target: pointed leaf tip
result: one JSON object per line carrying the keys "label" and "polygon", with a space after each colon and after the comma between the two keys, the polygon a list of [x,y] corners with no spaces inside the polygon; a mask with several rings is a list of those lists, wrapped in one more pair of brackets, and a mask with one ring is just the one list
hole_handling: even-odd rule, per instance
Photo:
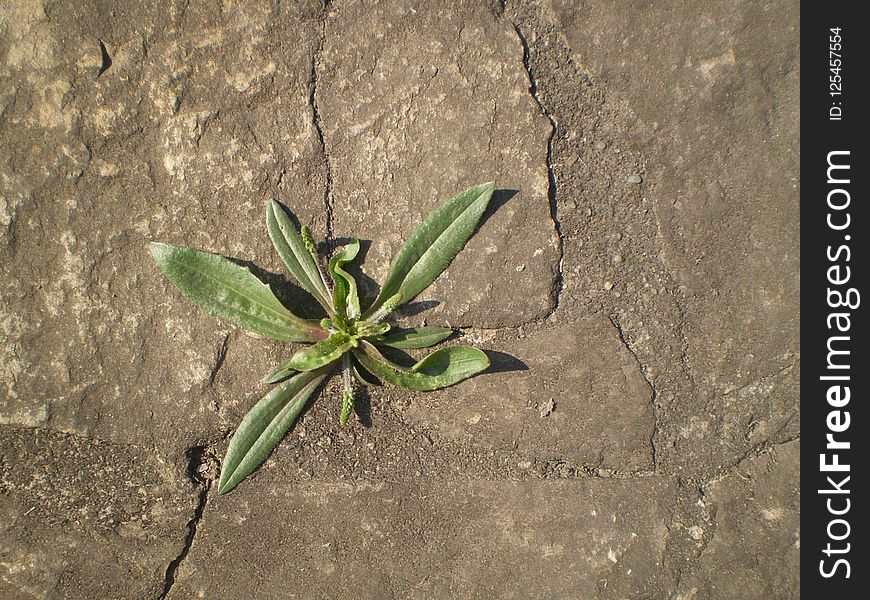
{"label": "pointed leaf tip", "polygon": [[353,350],[354,355],[367,370],[383,380],[397,386],[415,390],[428,391],[451,386],[483,371],[490,366],[490,360],[484,352],[476,348],[468,346],[453,346],[433,352],[417,363],[410,369],[406,369],[387,360],[374,346],[364,341],[358,349]]}
{"label": "pointed leaf tip", "polygon": [[222,467],[218,487],[219,494],[224,494],[232,490],[246,477],[259,467],[279,443],[303,409],[308,399],[326,375],[326,369],[310,372],[300,373],[276,387],[260,400],[245,416],[231,439]]}
{"label": "pointed leaf tip", "polygon": [[171,281],[190,299],[212,314],[232,321],[244,328],[269,338],[287,341],[315,341],[324,337],[322,331],[315,323],[301,318],[289,311],[274,294],[269,285],[260,280],[247,268],[219,255],[179,246],[156,242],[150,242],[149,250],[158,266]]}
{"label": "pointed leaf tip", "polygon": [[302,287],[312,294],[327,311],[331,312],[331,302],[316,261],[316,255],[312,256],[307,244],[281,204],[271,199],[267,205],[267,230],[275,248],[285,265]]}
{"label": "pointed leaf tip", "polygon": [[374,313],[390,298],[398,292],[402,292],[402,303],[409,302],[434,281],[450,263],[472,235],[493,194],[495,187],[493,181],[465,190],[433,211],[411,235],[393,259],[389,272],[378,297],[365,314],[364,318]]}

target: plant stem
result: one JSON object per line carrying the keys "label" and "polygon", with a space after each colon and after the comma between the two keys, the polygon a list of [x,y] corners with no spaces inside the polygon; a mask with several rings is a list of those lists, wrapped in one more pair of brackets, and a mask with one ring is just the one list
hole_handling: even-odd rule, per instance
{"label": "plant stem", "polygon": [[343,402],[340,417],[340,424],[345,425],[353,409],[353,388],[352,384],[350,355],[346,352],[342,358],[342,371],[344,388],[343,393]]}

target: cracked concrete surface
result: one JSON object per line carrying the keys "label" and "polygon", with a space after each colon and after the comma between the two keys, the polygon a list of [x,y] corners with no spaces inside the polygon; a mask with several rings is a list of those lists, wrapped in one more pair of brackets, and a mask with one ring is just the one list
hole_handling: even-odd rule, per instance
{"label": "cracked concrete surface", "polygon": [[[97,4],[24,1],[0,7],[0,543],[0,596],[14,598],[331,598],[798,598],[799,533],[798,150],[798,3],[671,4],[467,1],[452,3],[331,1],[175,2]],[[493,372],[430,395],[371,387],[363,398],[363,413],[347,427],[338,426],[339,387],[332,381],[260,471],[227,497],[215,495],[221,456],[238,421],[262,392],[258,379],[293,348],[254,337],[198,311],[159,274],[144,249],[150,239],[188,245],[252,261],[271,274],[283,272],[263,226],[266,199],[278,197],[330,247],[352,234],[364,238],[363,282],[372,294],[392,255],[423,215],[457,190],[492,178],[500,188],[476,235],[438,282],[398,321],[462,327],[461,340],[491,351]],[[314,317],[316,309],[283,274],[274,277],[283,299]]]}
{"label": "cracked concrete surface", "polygon": [[553,163],[553,155],[554,141],[558,133],[558,124],[553,115],[544,105],[539,97],[536,78],[530,62],[531,51],[527,40],[519,26],[513,22],[514,28],[519,38],[523,48],[523,64],[528,74],[530,86],[529,91],[542,112],[550,122],[551,132],[547,140],[547,155],[546,159],[548,186],[548,197],[550,205],[550,213],[559,239],[558,256],[558,263],[556,269],[556,275],[553,290],[553,307],[551,313],[558,309],[560,296],[564,286],[564,275],[562,271],[564,256],[564,238],[561,228],[561,224],[558,218],[557,183],[554,172]]}

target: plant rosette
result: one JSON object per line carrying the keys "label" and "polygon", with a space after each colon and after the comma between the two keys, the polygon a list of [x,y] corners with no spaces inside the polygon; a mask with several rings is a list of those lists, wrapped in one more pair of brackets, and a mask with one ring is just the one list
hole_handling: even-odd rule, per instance
{"label": "plant rosette", "polygon": [[495,184],[487,183],[470,188],[440,206],[428,216],[396,254],[378,295],[366,310],[361,309],[357,283],[345,267],[357,258],[361,244],[356,238],[336,252],[323,269],[309,227],[297,228],[284,208],[276,200],[268,203],[266,223],[269,235],[280,257],[299,284],[318,301],[328,316],[318,321],[297,316],[278,299],[269,286],[246,268],[222,256],[193,249],[154,242],[148,247],[158,266],[185,295],[213,315],[230,320],[245,329],[270,339],[312,343],[266,374],[263,382],[277,385],[246,414],[232,438],[222,465],[218,489],[221,494],[229,492],[261,465],[286,434],[320,384],[337,368],[342,372],[344,387],[339,421],[344,426],[353,410],[353,379],[366,386],[374,378],[403,388],[426,391],[452,386],[490,367],[488,356],[476,347],[453,345],[431,353],[408,369],[386,359],[377,348],[418,349],[434,346],[453,334],[452,328],[428,327],[395,330],[385,320],[397,307],[415,298],[443,272],[473,233],[492,196]]}

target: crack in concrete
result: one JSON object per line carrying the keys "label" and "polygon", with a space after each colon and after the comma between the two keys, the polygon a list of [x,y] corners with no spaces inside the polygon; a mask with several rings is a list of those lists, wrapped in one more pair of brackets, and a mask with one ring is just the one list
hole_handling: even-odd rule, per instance
{"label": "crack in concrete", "polygon": [[650,438],[652,453],[653,472],[657,472],[658,461],[656,439],[659,432],[658,415],[658,393],[656,387],[646,374],[646,369],[639,357],[628,341],[624,331],[616,317],[612,315],[608,316],[611,323],[616,330],[622,343],[632,356],[637,363],[642,377],[651,390],[651,400],[653,407],[653,431]]}
{"label": "crack in concrete", "polygon": [[756,379],[738,387],[727,389],[723,391],[723,396],[727,396],[736,394],[738,395],[751,387],[765,383],[795,369],[800,362],[800,355],[798,352],[792,362],[773,373],[756,378]]}
{"label": "crack in concrete", "polygon": [[198,471],[207,447],[202,446],[188,449],[187,454],[189,459],[188,476],[195,486],[200,488],[197,504],[193,515],[186,525],[187,531],[184,545],[179,553],[169,564],[166,571],[163,590],[158,600],[166,600],[175,582],[178,570],[191,549],[208,500],[208,496],[213,480],[209,478],[201,478]]}
{"label": "crack in concrete", "polygon": [[764,442],[750,449],[739,459],[732,463],[731,467],[723,470],[715,477],[706,481],[700,481],[696,479],[686,479],[684,485],[696,487],[698,500],[695,504],[701,511],[703,530],[701,538],[697,540],[699,544],[681,558],[675,553],[671,555],[676,565],[675,572],[676,576],[673,591],[668,597],[675,597],[679,591],[686,573],[690,573],[695,568],[714,540],[720,524],[718,520],[720,508],[718,504],[709,500],[711,493],[710,487],[735,474],[747,481],[752,478],[739,470],[743,462],[766,455],[783,445],[800,440],[800,435],[796,435],[788,439],[777,443]]}
{"label": "crack in concrete", "polygon": [[725,464],[721,465],[716,476],[700,483],[701,487],[705,489],[709,486],[717,483],[735,472],[743,477],[745,477],[740,471],[740,467],[744,462],[767,455],[779,447],[796,441],[800,441],[800,433],[780,441],[765,440],[748,448],[740,457]]}
{"label": "crack in concrete", "polygon": [[329,0],[324,0],[322,7],[323,11],[319,44],[312,57],[312,63],[309,81],[309,104],[312,110],[312,118],[325,164],[325,175],[324,204],[326,215],[326,245],[331,248],[334,241],[334,198],[332,188],[333,182],[331,165],[323,132],[320,112],[317,100],[318,66],[325,45],[326,35],[326,25],[329,7]]}
{"label": "crack in concrete", "polygon": [[[643,355],[648,363],[653,362],[658,350],[656,346],[664,341],[662,332],[649,332],[653,338],[652,347],[646,344],[636,348],[626,345],[641,365],[643,376],[653,391],[654,416],[655,420],[651,437],[654,470],[661,473],[676,461],[667,439],[671,425],[668,417],[678,413],[673,406],[683,399],[697,397],[698,387],[690,367],[690,343],[685,292],[677,285],[679,281],[675,268],[667,262],[665,252],[655,251],[652,246],[644,256],[657,257],[662,270],[662,285],[679,290],[674,296],[673,308],[676,312],[673,329],[679,343],[674,349],[674,364],[679,366],[673,373],[664,370],[658,378],[656,387],[647,377],[647,371],[638,356]],[[536,51],[534,57],[526,57],[527,69],[530,73],[530,79],[534,84],[539,76],[551,73],[550,68],[562,61],[583,81],[590,74],[580,72],[572,62],[570,54],[558,34],[552,33],[552,23],[542,16],[540,9],[530,9],[531,15],[519,16],[524,10],[512,2],[510,8],[506,1],[502,6],[511,13],[515,30],[527,49],[529,45],[516,22],[524,24],[529,31],[542,36],[534,41]],[[655,220],[656,246],[663,246],[665,238],[661,216],[653,202],[653,216]],[[552,112],[570,101],[555,86],[554,97],[546,96]],[[535,87],[532,93],[544,110],[543,101]],[[562,144],[563,138],[554,136],[551,141]],[[561,123],[562,127],[574,128],[575,123]],[[546,86],[551,80],[546,78],[541,81]],[[655,313],[665,308],[648,309]],[[620,331],[623,341],[627,342],[624,332]],[[617,302],[608,310],[617,310]],[[557,55],[561,49],[563,56]]]}
{"label": "crack in concrete", "polygon": [[697,488],[697,501],[696,506],[700,509],[703,528],[703,532],[697,546],[691,547],[688,553],[683,554],[682,560],[676,560],[676,575],[674,589],[674,596],[680,591],[685,574],[691,574],[713,541],[719,525],[717,520],[719,509],[718,505],[711,505],[706,500],[708,494],[704,486],[700,484]]}
{"label": "crack in concrete", "polygon": [[228,347],[228,343],[230,336],[230,332],[224,335],[217,352],[215,363],[210,372],[209,379],[209,385],[213,387],[218,373],[218,372],[224,363],[227,353]]}
{"label": "crack in concrete", "polygon": [[564,281],[563,266],[565,251],[565,240],[558,215],[557,192],[557,185],[553,163],[555,138],[558,132],[558,123],[551,111],[546,108],[539,95],[537,81],[534,71],[531,65],[531,47],[517,22],[512,22],[513,27],[519,39],[523,49],[523,64],[530,83],[529,92],[541,112],[548,120],[551,126],[551,132],[547,142],[547,152],[546,161],[548,181],[548,196],[550,213],[559,241],[559,256],[556,267],[555,280],[552,291],[553,307],[545,318],[552,316],[559,308],[561,294],[564,289]]}

